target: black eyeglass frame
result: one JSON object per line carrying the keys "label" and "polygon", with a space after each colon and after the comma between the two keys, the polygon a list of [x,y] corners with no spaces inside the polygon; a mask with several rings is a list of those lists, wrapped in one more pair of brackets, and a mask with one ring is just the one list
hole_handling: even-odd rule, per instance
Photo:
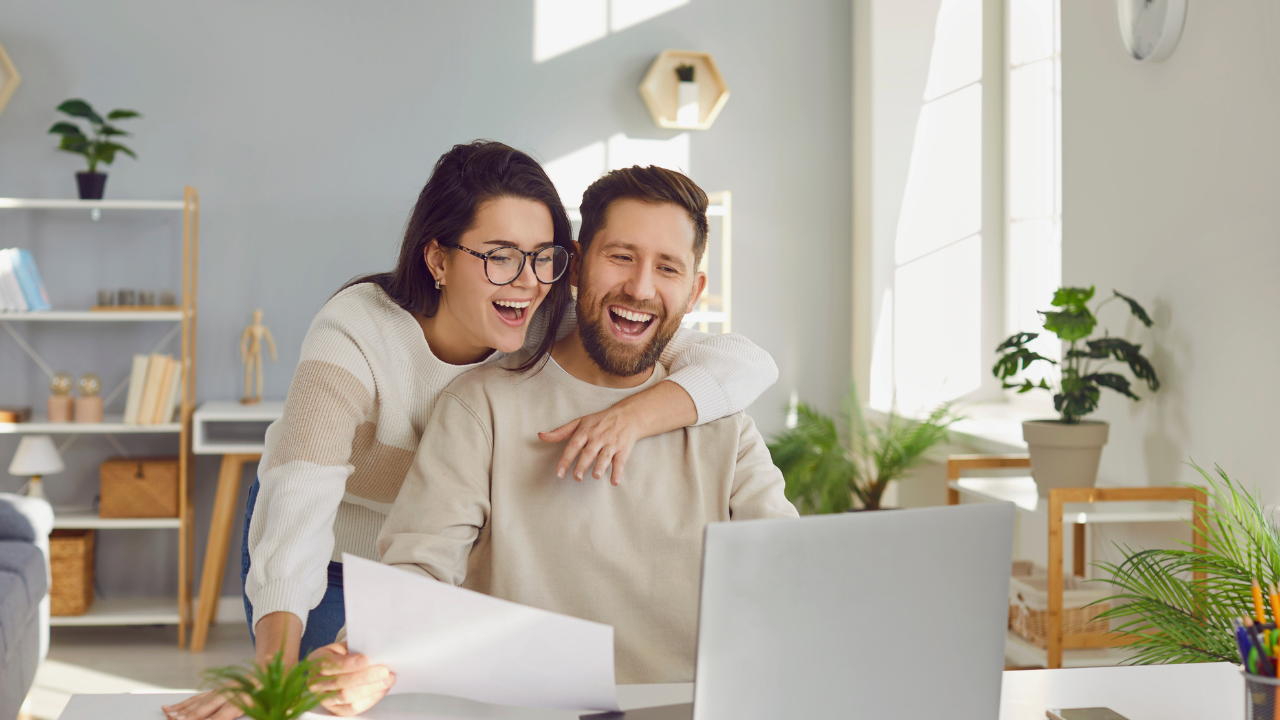
{"label": "black eyeglass frame", "polygon": [[[522,274],[528,259],[548,250],[563,249],[568,255],[570,261],[575,254],[572,250],[556,245],[547,246],[531,252],[527,252],[511,246],[507,246],[495,248],[485,253],[481,253],[456,243],[439,243],[443,246],[461,250],[484,261],[486,278],[492,285],[501,286],[513,283]],[[495,282],[488,273],[488,261],[491,254],[505,250],[511,250],[521,254],[521,260],[520,265],[509,281],[503,283]],[[540,284],[553,284],[562,277],[570,265],[566,262],[565,268],[550,281],[543,281],[538,277],[535,268],[534,277]]]}

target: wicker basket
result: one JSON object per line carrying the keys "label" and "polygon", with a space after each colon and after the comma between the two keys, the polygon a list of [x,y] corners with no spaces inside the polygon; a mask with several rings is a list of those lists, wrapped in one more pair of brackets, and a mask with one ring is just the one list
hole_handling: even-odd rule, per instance
{"label": "wicker basket", "polygon": [[85,614],[94,602],[94,552],[95,530],[54,530],[50,536],[50,552],[52,583],[50,592],[52,616],[73,616]]}
{"label": "wicker basket", "polygon": [[135,459],[111,458],[100,464],[100,502],[99,515],[104,518],[172,518],[178,516],[179,487],[177,458],[145,458]]}
{"label": "wicker basket", "polygon": [[[1009,629],[1040,648],[1047,648],[1048,604],[1048,577],[1045,568],[1031,567],[1028,574],[1015,574],[1011,579],[1009,599]],[[1110,632],[1109,621],[1096,619],[1097,615],[1111,608],[1110,602],[1096,602],[1112,595],[1110,590],[1092,583],[1084,583],[1079,579],[1066,574],[1063,579],[1063,636]],[[1025,566],[1014,570],[1028,570]]]}

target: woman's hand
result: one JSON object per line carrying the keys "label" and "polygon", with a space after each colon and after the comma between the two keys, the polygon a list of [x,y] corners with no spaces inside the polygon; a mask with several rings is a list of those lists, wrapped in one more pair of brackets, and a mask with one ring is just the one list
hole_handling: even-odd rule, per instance
{"label": "woman's hand", "polygon": [[211,691],[198,694],[179,703],[162,707],[164,714],[171,720],[234,720],[242,716],[243,712],[229,701],[220,693]]}
{"label": "woman's hand", "polygon": [[319,674],[326,678],[310,686],[315,693],[336,692],[332,697],[322,702],[322,706],[334,715],[343,716],[356,715],[372,707],[384,697],[395,682],[395,675],[385,665],[371,665],[365,655],[349,652],[346,641],[318,648],[309,655],[309,659],[319,660],[323,663]]}
{"label": "woman's hand", "polygon": [[549,432],[539,432],[539,438],[549,444],[569,440],[557,464],[557,475],[563,478],[578,457],[573,473],[575,480],[582,481],[588,469],[595,464],[593,476],[598,479],[602,478],[606,467],[611,466],[610,481],[615,487],[620,484],[625,466],[637,440],[690,425],[697,422],[697,410],[691,398],[681,386],[664,380],[653,387],[624,399],[608,409],[579,418]]}

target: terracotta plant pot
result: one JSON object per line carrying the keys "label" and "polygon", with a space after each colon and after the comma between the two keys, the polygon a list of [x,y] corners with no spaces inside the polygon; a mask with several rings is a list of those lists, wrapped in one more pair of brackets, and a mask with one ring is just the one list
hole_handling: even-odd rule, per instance
{"label": "terracotta plant pot", "polygon": [[1102,448],[1107,443],[1109,424],[1101,421],[1083,421],[1070,425],[1056,420],[1037,420],[1023,422],[1023,436],[1029,447],[1032,471],[1040,497],[1047,497],[1050,489],[1091,487],[1095,485]]}
{"label": "terracotta plant pot", "polygon": [[77,172],[76,177],[80,200],[101,200],[103,197],[107,176],[105,173]]}

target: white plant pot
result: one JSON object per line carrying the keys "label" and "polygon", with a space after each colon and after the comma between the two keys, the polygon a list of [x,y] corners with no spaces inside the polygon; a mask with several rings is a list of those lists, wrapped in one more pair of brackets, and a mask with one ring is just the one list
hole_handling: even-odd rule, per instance
{"label": "white plant pot", "polygon": [[1040,496],[1047,497],[1050,489],[1091,487],[1095,485],[1102,449],[1108,440],[1109,424],[1101,421],[1082,421],[1073,425],[1054,420],[1037,420],[1023,422],[1023,436],[1029,448],[1033,476]]}
{"label": "white plant pot", "polygon": [[688,82],[680,81],[677,85],[677,106],[676,123],[682,126],[689,127],[695,127],[700,122],[699,96],[699,84],[695,81]]}

